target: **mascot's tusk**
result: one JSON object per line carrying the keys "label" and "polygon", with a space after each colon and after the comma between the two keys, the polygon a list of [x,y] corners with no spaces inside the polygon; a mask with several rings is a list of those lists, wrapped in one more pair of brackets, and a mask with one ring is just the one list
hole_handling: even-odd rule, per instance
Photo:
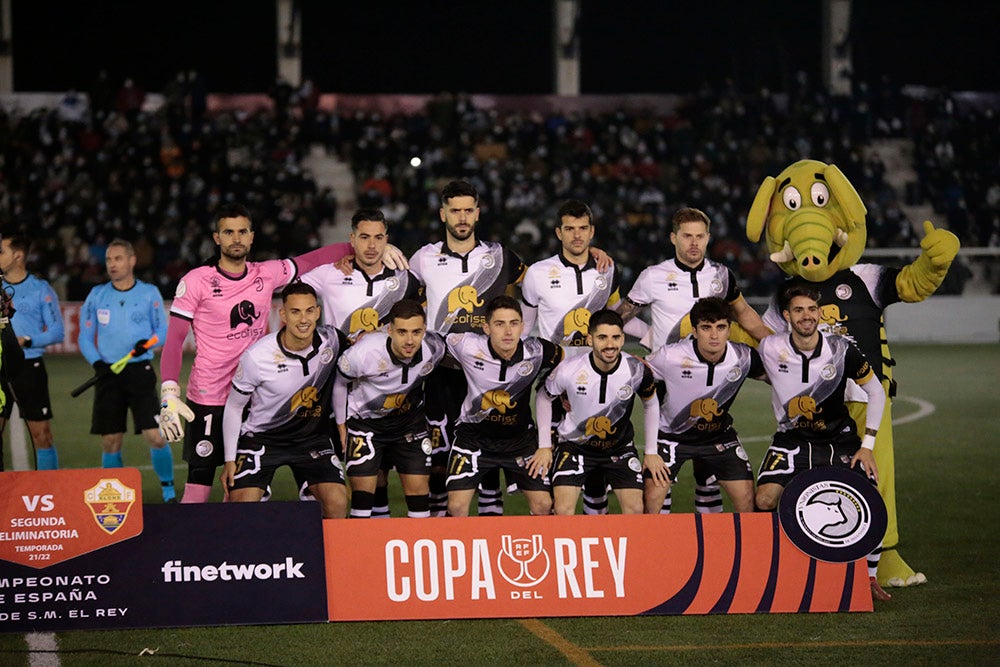
{"label": "mascot's tusk", "polygon": [[791,261],[795,259],[794,253],[788,241],[786,239],[784,246],[781,250],[770,255],[770,259],[775,263],[779,263]]}
{"label": "mascot's tusk", "polygon": [[835,243],[840,247],[844,247],[848,243],[849,239],[849,235],[843,230],[838,228],[837,232],[834,239]]}

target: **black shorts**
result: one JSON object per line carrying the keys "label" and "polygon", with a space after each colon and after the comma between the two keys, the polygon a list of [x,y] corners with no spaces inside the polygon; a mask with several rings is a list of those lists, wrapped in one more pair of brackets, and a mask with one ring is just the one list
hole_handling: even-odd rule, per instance
{"label": "black shorts", "polygon": [[330,483],[345,484],[341,461],[329,439],[287,446],[271,446],[249,439],[240,438],[237,448],[236,468],[233,489],[250,488],[268,489],[277,468],[287,464],[292,470],[296,480],[307,484]]}
{"label": "black shorts", "polygon": [[21,418],[30,421],[44,421],[52,419],[51,402],[48,387],[48,378],[44,360],[40,357],[33,359],[25,359],[23,371],[8,382],[4,382],[2,387],[7,399],[0,416],[5,419],[9,419],[13,406],[16,400]]}
{"label": "black shorts", "polygon": [[[758,473],[757,484],[775,483],[784,487],[797,473],[817,467],[830,466],[851,469],[850,461],[861,445],[860,439],[853,433],[839,435],[832,440],[818,443],[795,438],[779,432],[773,437],[772,442],[764,457]],[[853,470],[868,478],[859,463]]]}
{"label": "black shorts", "polygon": [[349,419],[347,423],[348,441],[345,447],[346,471],[348,477],[376,476],[380,469],[385,470],[382,461],[388,456],[399,474],[429,475],[431,467],[431,443],[426,426],[403,431],[380,429],[377,420]]}
{"label": "black shorts", "polygon": [[214,468],[224,464],[224,451],[222,431],[222,426],[224,406],[208,406],[192,402],[187,403],[196,417],[186,425],[183,458],[191,468]]}
{"label": "black shorts", "polygon": [[467,391],[467,381],[462,370],[439,365],[426,377],[424,386],[425,398],[425,410],[429,428],[432,447],[432,464],[436,467],[444,467],[448,464],[450,447],[455,438],[456,423]]}
{"label": "black shorts", "polygon": [[127,364],[119,375],[110,374],[101,379],[95,386],[92,416],[91,433],[99,435],[125,433],[127,426],[127,413],[131,409],[134,426],[134,433],[138,434],[147,429],[156,429],[160,403],[157,393],[157,376],[149,361]]}
{"label": "black shorts", "polygon": [[477,489],[483,476],[491,471],[503,469],[507,484],[516,483],[519,489],[525,491],[550,491],[550,481],[547,474],[536,478],[528,474],[529,458],[537,451],[538,434],[534,429],[515,439],[498,441],[478,437],[459,426],[456,442],[453,444],[448,468],[447,491],[472,490]]}
{"label": "black shorts", "polygon": [[553,486],[582,486],[587,477],[596,469],[603,473],[607,483],[613,489],[644,489],[642,466],[634,447],[631,442],[627,448],[620,448],[607,452],[586,452],[566,443],[561,443],[555,449],[551,482]]}
{"label": "black shorts", "polygon": [[668,468],[672,482],[676,481],[679,472],[685,462],[689,460],[701,463],[703,468],[720,480],[732,481],[753,480],[753,474],[747,453],[737,438],[727,442],[712,444],[686,444],[668,440],[660,432],[657,444],[659,453]]}

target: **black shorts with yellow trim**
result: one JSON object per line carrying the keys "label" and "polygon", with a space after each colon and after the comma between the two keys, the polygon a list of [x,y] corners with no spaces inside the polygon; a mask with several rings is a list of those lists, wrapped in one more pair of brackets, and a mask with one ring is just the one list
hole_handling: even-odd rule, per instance
{"label": "black shorts with yellow trim", "polygon": [[285,464],[291,468],[296,480],[300,480],[308,484],[329,483],[345,484],[342,464],[330,439],[316,439],[306,442],[283,445],[266,444],[258,440],[241,437],[237,446],[236,472],[232,489],[251,488],[266,489],[270,484],[277,469]]}
{"label": "black shorts with yellow trim", "polygon": [[377,475],[380,469],[387,470],[383,463],[386,458],[399,474],[430,475],[432,449],[426,422],[422,420],[409,428],[399,431],[399,421],[394,421],[394,428],[385,428],[378,420],[348,419],[347,423],[348,441],[345,447],[346,473],[348,477],[364,477]]}
{"label": "black shorts with yellow trim", "polygon": [[733,481],[753,480],[753,472],[748,455],[734,432],[732,438],[709,444],[695,444],[681,443],[670,439],[670,434],[659,432],[657,441],[658,451],[669,471],[672,482],[675,482],[682,467],[688,460],[701,462],[704,468],[720,480]]}
{"label": "black shorts with yellow trim", "polygon": [[[796,437],[792,434],[779,432],[774,435],[772,442],[763,459],[757,477],[757,484],[773,483],[785,486],[798,473],[818,467],[831,466],[851,469],[850,461],[862,444],[856,433],[850,432],[836,434],[832,439],[824,441],[811,441]],[[860,463],[853,470],[867,477]]]}
{"label": "black shorts with yellow trim", "polygon": [[613,489],[643,489],[642,465],[632,442],[607,451],[597,450],[563,442],[555,448],[551,482],[553,486],[582,486],[586,478],[595,471],[602,471],[608,484]]}
{"label": "black shorts with yellow trim", "polygon": [[538,437],[537,431],[532,429],[515,438],[500,440],[481,437],[472,429],[459,425],[449,461],[447,483],[447,491],[476,490],[483,476],[495,470],[503,469],[507,485],[515,483],[521,491],[550,491],[549,473],[532,478],[528,472],[531,456],[537,451]]}

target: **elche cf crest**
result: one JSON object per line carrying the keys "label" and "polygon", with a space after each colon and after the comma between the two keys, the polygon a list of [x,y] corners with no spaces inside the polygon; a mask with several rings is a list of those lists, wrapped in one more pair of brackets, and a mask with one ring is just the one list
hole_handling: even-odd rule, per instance
{"label": "elche cf crest", "polygon": [[84,490],[84,500],[90,509],[98,525],[111,535],[115,532],[127,521],[129,512],[136,498],[135,489],[124,485],[118,478],[112,479],[101,479],[94,487]]}
{"label": "elche cf crest", "polygon": [[867,555],[879,545],[886,531],[888,517],[886,507],[876,488],[862,474],[842,468],[826,466],[805,471],[795,476],[786,487],[779,502],[778,511],[780,525],[792,543],[809,556],[826,562],[852,562]]}

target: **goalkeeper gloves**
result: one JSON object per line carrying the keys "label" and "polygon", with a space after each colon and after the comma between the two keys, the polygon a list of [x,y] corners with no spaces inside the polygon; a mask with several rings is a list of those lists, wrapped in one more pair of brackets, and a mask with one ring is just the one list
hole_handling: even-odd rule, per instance
{"label": "goalkeeper gloves", "polygon": [[164,381],[161,386],[161,405],[159,429],[164,438],[169,442],[179,442],[183,439],[184,433],[183,422],[193,420],[195,415],[192,411],[180,398],[180,387],[176,381]]}

